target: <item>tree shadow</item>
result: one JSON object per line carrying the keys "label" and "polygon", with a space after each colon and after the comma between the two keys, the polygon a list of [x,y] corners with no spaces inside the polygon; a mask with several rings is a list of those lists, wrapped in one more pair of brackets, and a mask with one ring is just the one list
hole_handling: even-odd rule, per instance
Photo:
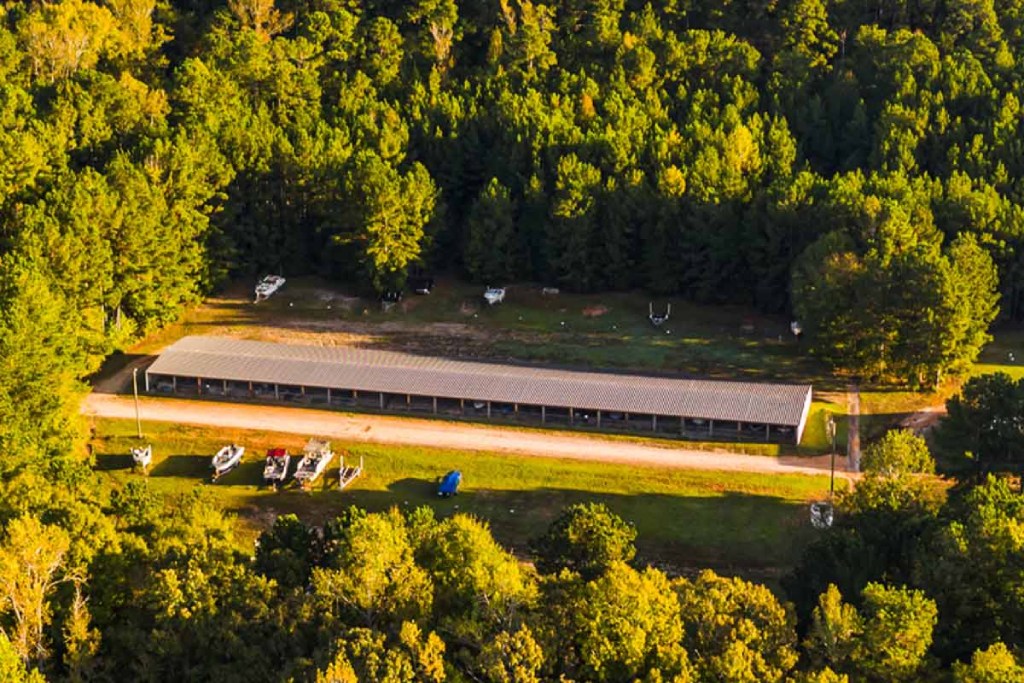
{"label": "tree shadow", "polygon": [[[638,563],[656,565],[674,574],[687,574],[709,567],[721,573],[752,577],[779,576],[795,563],[803,547],[814,535],[804,503],[779,496],[728,491],[718,495],[693,495],[600,493],[570,488],[511,489],[507,490],[462,488],[458,495],[448,498],[437,497],[437,480],[422,478],[404,478],[389,483],[384,491],[359,488],[359,481],[343,491],[338,491],[335,477],[332,482],[311,492],[284,490],[275,495],[256,494],[233,500],[231,511],[263,528],[274,521],[264,513],[270,508],[275,514],[294,514],[307,523],[320,526],[351,505],[375,512],[391,509],[410,510],[423,506],[430,508],[442,520],[458,513],[471,514],[487,522],[496,540],[523,560],[532,560],[528,542],[542,533],[565,507],[577,502],[601,502],[638,528]],[[826,495],[827,483],[819,494],[809,496],[807,503]]]}

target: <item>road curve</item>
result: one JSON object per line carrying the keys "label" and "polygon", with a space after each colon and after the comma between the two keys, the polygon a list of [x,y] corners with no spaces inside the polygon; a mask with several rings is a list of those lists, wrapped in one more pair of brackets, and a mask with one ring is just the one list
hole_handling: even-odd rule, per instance
{"label": "road curve", "polygon": [[[579,434],[517,429],[414,418],[356,414],[314,409],[147,397],[140,399],[142,420],[324,436],[349,441],[512,453],[530,456],[611,462],[691,469],[736,471],[760,473],[828,474],[829,457],[775,457],[692,450],[665,445]],[[82,403],[82,414],[106,418],[135,419],[134,407],[131,398],[105,393],[91,393]]]}

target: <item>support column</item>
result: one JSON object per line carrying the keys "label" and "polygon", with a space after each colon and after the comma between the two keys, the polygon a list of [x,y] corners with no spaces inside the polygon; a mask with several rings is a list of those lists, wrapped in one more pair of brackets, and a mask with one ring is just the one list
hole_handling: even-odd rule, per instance
{"label": "support column", "polygon": [[542,405],[541,408],[541,421],[542,425],[546,423],[546,407]]}
{"label": "support column", "polygon": [[197,393],[201,395],[202,393],[202,378],[198,377],[196,378],[197,384]]}
{"label": "support column", "polygon": [[304,385],[300,385],[300,393],[302,397],[305,397],[305,387]]}
{"label": "support column", "polygon": [[680,434],[681,436],[685,436],[685,422],[686,418],[682,416],[680,416]]}
{"label": "support column", "polygon": [[384,410],[385,408],[385,397],[384,392],[379,392],[379,404],[380,410]]}
{"label": "support column", "polygon": [[770,424],[766,424],[766,430],[765,439],[766,441],[770,441]]}
{"label": "support column", "polygon": [[436,396],[432,398],[433,410],[433,414],[437,414],[438,410],[437,409],[437,398]]}
{"label": "support column", "polygon": [[569,423],[571,427],[574,423],[574,409],[570,407],[568,410],[569,412]]}
{"label": "support column", "polygon": [[709,436],[713,438],[714,430],[714,422],[713,420],[709,420]]}
{"label": "support column", "polygon": [[147,371],[144,375],[145,390],[147,394],[150,390],[149,381],[149,374]]}
{"label": "support column", "polygon": [[254,397],[254,393],[253,382],[249,380],[248,385],[248,395],[251,399],[252,398]]}
{"label": "support column", "polygon": [[225,396],[227,396],[228,383],[226,379],[224,380],[223,381],[223,391]]}
{"label": "support column", "polygon": [[327,404],[330,405],[331,403],[331,390],[329,387],[326,389],[327,395]]}
{"label": "support column", "polygon": [[411,395],[407,393],[406,396],[406,404],[408,408],[411,404]]}
{"label": "support column", "polygon": [[460,399],[460,411],[463,416],[465,415],[465,401],[464,399]]}
{"label": "support column", "polygon": [[176,375],[172,377],[172,392],[175,393],[177,392],[177,379]]}
{"label": "support column", "polygon": [[358,391],[354,389],[352,391],[352,396],[353,404],[357,403],[358,399]]}
{"label": "support column", "polygon": [[279,385],[275,383],[274,386],[274,390],[275,400],[279,400],[280,396],[279,395]]}
{"label": "support column", "polygon": [[486,406],[487,413],[487,417],[490,419],[492,415],[492,406],[491,401],[487,401]]}
{"label": "support column", "polygon": [[652,415],[652,431],[657,431],[657,415]]}
{"label": "support column", "polygon": [[737,435],[740,435],[742,432],[742,427],[743,423],[739,421],[737,421]]}
{"label": "support column", "polygon": [[601,428],[601,411],[597,409],[596,414],[596,424],[597,428]]}
{"label": "support column", "polygon": [[517,419],[518,419],[519,413],[519,404],[515,402],[514,407],[514,414],[516,418]]}

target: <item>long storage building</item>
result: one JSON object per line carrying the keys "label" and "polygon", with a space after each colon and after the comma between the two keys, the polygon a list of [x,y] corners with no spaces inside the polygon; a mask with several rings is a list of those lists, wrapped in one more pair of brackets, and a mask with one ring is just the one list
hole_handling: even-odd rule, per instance
{"label": "long storage building", "polygon": [[295,345],[192,335],[169,346],[145,372],[146,391],[249,400],[278,401],[399,413],[409,412],[537,425],[554,425],[701,439],[800,442],[813,394],[811,385],[721,381],[571,370],[460,360],[362,348]]}

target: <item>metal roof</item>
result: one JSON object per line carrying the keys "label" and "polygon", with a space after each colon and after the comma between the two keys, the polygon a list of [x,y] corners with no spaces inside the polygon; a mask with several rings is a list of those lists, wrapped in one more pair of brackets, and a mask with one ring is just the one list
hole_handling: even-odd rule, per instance
{"label": "metal roof", "polygon": [[292,345],[204,336],[189,336],[168,347],[148,369],[147,374],[375,392],[645,414],[780,425],[799,427],[810,403],[811,385],[701,380],[565,370],[460,360],[360,348]]}

